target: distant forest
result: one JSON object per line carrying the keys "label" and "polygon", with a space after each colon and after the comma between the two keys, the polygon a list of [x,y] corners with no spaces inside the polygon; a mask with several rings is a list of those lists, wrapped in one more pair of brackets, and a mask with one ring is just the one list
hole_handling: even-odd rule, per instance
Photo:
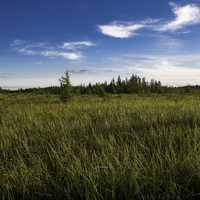
{"label": "distant forest", "polygon": [[[153,79],[152,78],[150,82],[147,81],[145,77],[140,77],[134,74],[129,78],[122,80],[120,76],[115,80],[114,78],[109,82],[105,81],[104,83],[96,83],[94,84],[90,83],[86,85],[83,84],[78,86],[72,86],[70,83],[70,79],[68,71],[67,73],[66,71],[68,84],[70,84],[70,94],[89,95],[94,94],[98,95],[111,94],[142,94],[155,93],[189,93],[200,92],[200,86],[198,85],[192,86],[174,87],[170,86],[163,86],[161,82]],[[14,92],[23,93],[48,94],[53,94],[57,95],[61,94],[63,89],[62,86],[49,86],[51,87],[40,88],[36,88],[20,89],[13,91],[0,88],[0,92],[3,93],[10,93]]]}

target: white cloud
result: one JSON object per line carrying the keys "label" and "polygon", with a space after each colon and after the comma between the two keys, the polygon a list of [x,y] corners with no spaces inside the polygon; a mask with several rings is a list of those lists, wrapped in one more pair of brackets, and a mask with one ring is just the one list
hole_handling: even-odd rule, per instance
{"label": "white cloud", "polygon": [[[100,25],[98,25],[98,30],[103,34],[111,37],[124,39],[125,38],[130,38],[136,36],[138,31],[142,29],[147,28],[154,31],[163,31],[161,32],[170,31],[176,31],[190,25],[199,24],[200,22],[200,6],[199,6],[195,4],[189,4],[182,6],[178,5],[174,3],[170,3],[173,12],[175,16],[174,20],[169,21],[165,20],[161,23],[160,20],[156,19],[150,19],[135,23],[133,22],[114,21],[108,24]],[[188,31],[186,31],[182,33],[188,33]]]}
{"label": "white cloud", "polygon": [[51,51],[42,51],[41,54],[42,56],[54,58],[57,57],[63,57],[64,59],[71,60],[77,60],[81,58],[83,56],[79,53],[71,52],[67,52]]}
{"label": "white cloud", "polygon": [[45,43],[31,43],[26,41],[20,40],[16,40],[12,42],[10,46],[14,50],[18,53],[25,55],[34,56],[42,56],[52,58],[56,58],[58,57],[63,58],[67,60],[71,60],[73,61],[81,59],[83,57],[82,55],[81,48],[85,47],[89,47],[94,46],[94,43],[93,43],[89,41],[69,42],[64,43],[62,46],[57,45],[51,46]]}
{"label": "white cloud", "polygon": [[73,50],[80,49],[86,47],[96,46],[95,45],[93,42],[89,41],[79,41],[77,42],[65,42],[62,47],[65,49]]}
{"label": "white cloud", "polygon": [[184,42],[183,40],[178,38],[179,37],[174,37],[167,35],[155,35],[156,41],[155,46],[157,42],[157,48],[158,48],[165,51],[166,52],[168,50],[179,50],[183,48],[184,46]]}
{"label": "white cloud", "polygon": [[[93,63],[90,62],[87,66],[76,65],[76,63],[72,66],[68,70],[72,72],[72,83],[76,84],[92,82],[92,83],[99,82],[108,81],[112,79],[112,77],[117,77],[119,75],[124,78],[129,76],[133,73],[146,77],[148,81],[152,78],[159,80],[165,85],[172,85],[177,86],[190,84],[193,85],[200,84],[200,54],[193,54],[192,53],[188,54],[153,55],[147,54],[134,54],[117,56],[112,58],[105,58],[101,61],[96,61]],[[53,72],[47,77],[46,72],[47,71],[39,73],[36,70],[34,73],[30,73],[28,77],[22,73],[14,75],[0,72],[1,87],[11,87],[13,86],[18,87],[40,87],[59,84],[58,79],[61,74]],[[56,56],[49,53],[46,53],[46,56]]]}
{"label": "white cloud", "polygon": [[149,19],[138,23],[128,22],[115,21],[109,24],[105,25],[98,25],[98,27],[99,31],[103,34],[111,37],[124,39],[125,38],[129,38],[134,36],[137,35],[137,31],[143,28],[145,28],[149,27],[150,24],[153,24],[157,22],[159,20],[155,20]]}
{"label": "white cloud", "polygon": [[0,80],[6,79],[5,80],[9,78],[12,74],[13,73],[10,73],[0,72]]}
{"label": "white cloud", "polygon": [[125,55],[117,58],[113,58],[110,65],[116,70],[118,69],[122,72],[136,73],[141,76],[145,76],[149,80],[152,78],[159,80],[166,85],[173,85],[180,86],[178,85],[196,84],[200,84],[199,75],[200,77],[200,54],[186,54],[180,55],[182,54],[168,55],[151,55],[146,54],[142,55]]}
{"label": "white cloud", "polygon": [[26,44],[26,41],[22,40],[14,40],[11,44],[10,46],[14,46]]}
{"label": "white cloud", "polygon": [[140,24],[129,24],[117,22],[112,22],[111,24],[105,25],[99,25],[98,27],[101,33],[108,36],[118,38],[129,38],[134,36],[135,34],[136,36],[136,31],[144,27],[144,25]]}
{"label": "white cloud", "polygon": [[14,49],[19,53],[20,53],[24,55],[37,55],[37,52],[36,52],[25,47],[21,47],[23,48]]}
{"label": "white cloud", "polygon": [[172,6],[172,10],[175,16],[175,19],[166,23],[158,28],[158,30],[163,31],[175,31],[181,29],[186,26],[192,25],[200,23],[200,7],[194,4],[188,4],[184,6],[178,6],[177,4],[173,3],[169,4]]}

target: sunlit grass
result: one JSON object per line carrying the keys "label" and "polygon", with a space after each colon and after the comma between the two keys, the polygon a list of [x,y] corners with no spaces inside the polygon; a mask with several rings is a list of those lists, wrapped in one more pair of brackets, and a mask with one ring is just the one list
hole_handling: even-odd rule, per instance
{"label": "sunlit grass", "polygon": [[128,96],[124,95],[100,98],[96,97],[74,97],[66,103],[61,103],[56,96],[8,95],[0,95],[0,199],[121,199],[192,199],[197,198],[200,191],[200,98],[196,96]]}

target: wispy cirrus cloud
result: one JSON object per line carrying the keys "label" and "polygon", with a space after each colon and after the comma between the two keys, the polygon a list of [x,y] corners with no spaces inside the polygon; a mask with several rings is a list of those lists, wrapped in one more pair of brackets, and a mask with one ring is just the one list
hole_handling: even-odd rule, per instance
{"label": "wispy cirrus cloud", "polygon": [[162,54],[158,55],[144,54],[130,54],[124,55],[117,57],[113,57],[113,58],[110,64],[115,70],[119,69],[125,72],[129,72],[130,74],[135,72],[141,76],[145,76],[149,80],[152,78],[159,80],[161,80],[163,84],[168,85],[172,85],[176,86],[189,84],[193,85],[195,84],[199,84],[200,68],[200,54],[188,53],[190,54]]}
{"label": "wispy cirrus cloud", "polygon": [[[110,37],[123,39],[126,38],[130,38],[135,36],[138,35],[138,31],[145,28],[151,31],[168,32],[166,31],[174,32],[188,26],[198,24],[200,23],[200,6],[196,4],[190,4],[184,5],[182,6],[175,3],[170,3],[170,5],[172,9],[172,11],[175,16],[175,17],[172,21],[168,20],[152,19],[136,22],[120,21],[114,21],[110,23],[102,25],[97,25],[99,32],[100,32],[105,35]],[[189,33],[189,31],[185,31],[184,33]]]}
{"label": "wispy cirrus cloud", "polygon": [[68,42],[65,42],[61,45],[50,45],[46,43],[33,43],[22,40],[14,40],[10,45],[12,49],[16,51],[16,52],[24,55],[35,56],[41,56],[51,58],[63,58],[67,60],[71,60],[73,61],[81,59],[83,57],[82,52],[81,50],[85,47],[90,47],[96,45],[92,42],[88,41]]}
{"label": "wispy cirrus cloud", "polygon": [[95,43],[94,43],[90,41],[80,41],[76,42],[65,42],[62,46],[62,48],[70,50],[75,50],[84,48],[89,47],[95,46]]}
{"label": "wispy cirrus cloud", "polygon": [[172,50],[179,50],[183,49],[183,48],[185,44],[184,40],[182,40],[182,39],[178,37],[174,37],[170,35],[164,34],[166,35],[162,34],[155,34],[155,36],[151,36],[151,37],[155,37],[156,41],[155,39],[155,45],[158,49],[159,47],[159,51],[165,51],[165,52],[169,50],[171,51]]}
{"label": "wispy cirrus cloud", "polygon": [[66,52],[52,51],[44,51],[40,53],[42,54],[40,55],[47,57],[55,58],[57,57],[61,57],[68,60],[77,60],[81,58],[82,57],[81,53],[70,52]]}
{"label": "wispy cirrus cloud", "polygon": [[198,5],[194,4],[189,4],[182,6],[180,6],[174,3],[170,3],[173,12],[175,16],[175,19],[171,21],[169,21],[160,26],[157,30],[164,31],[176,31],[190,25],[199,24],[200,22],[200,8]]}
{"label": "wispy cirrus cloud", "polygon": [[185,54],[178,53],[174,54],[169,54],[165,53],[161,54],[151,54],[145,53],[143,54],[127,54],[110,57],[105,59],[101,62],[99,61],[95,63],[91,64],[86,67],[82,66],[81,69],[75,69],[69,70],[72,74],[72,78],[77,78],[80,82],[85,83],[92,82],[94,83],[98,81],[102,82],[106,80],[108,81],[115,77],[116,79],[119,74],[122,78],[129,77],[132,73],[146,77],[149,82],[153,78],[157,80],[161,80],[164,85],[168,85],[179,86],[190,84],[192,85],[199,84],[200,68],[200,54],[195,54],[191,53]]}
{"label": "wispy cirrus cloud", "polygon": [[0,72],[0,80],[4,79],[8,79],[12,74],[10,73]]}
{"label": "wispy cirrus cloud", "polygon": [[[161,80],[164,85],[172,85],[176,86],[190,84],[194,85],[199,84],[200,70],[200,54],[194,54],[191,53],[187,54],[127,54],[106,58],[102,62],[98,61],[92,64],[85,66],[75,65],[67,70],[72,73],[72,80],[73,84],[87,83],[91,82],[94,83],[98,81],[102,82],[106,80],[108,81],[115,77],[116,79],[119,74],[122,78],[129,77],[133,73],[141,76],[145,76],[149,82],[152,77],[157,80]],[[1,86],[7,88],[7,87],[11,88],[14,86],[15,88],[30,87],[37,87],[53,85],[59,85],[58,78],[60,75],[59,73],[45,74],[37,74],[39,73],[31,74],[18,74],[0,73]]]}
{"label": "wispy cirrus cloud", "polygon": [[159,20],[155,20],[149,19],[144,21],[136,23],[132,22],[119,21],[115,21],[108,24],[102,25],[98,25],[98,30],[103,34],[107,36],[113,37],[116,38],[124,39],[125,38],[130,38],[135,36],[139,33],[136,32],[139,31],[141,29],[149,27],[149,25],[156,23]]}

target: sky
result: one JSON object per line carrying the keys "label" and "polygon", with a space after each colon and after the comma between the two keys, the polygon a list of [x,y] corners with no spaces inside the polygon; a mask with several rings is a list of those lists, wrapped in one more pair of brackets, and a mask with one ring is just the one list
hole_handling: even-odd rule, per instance
{"label": "sky", "polygon": [[14,89],[19,88],[52,86],[60,84],[58,79],[66,70],[70,72],[73,85],[107,81],[119,75],[123,78],[128,77],[133,73],[142,77],[144,76],[149,80],[152,78],[159,80],[165,85],[171,85],[175,86],[200,84],[200,0],[178,0],[174,1],[160,0],[80,0],[22,0],[18,1],[4,0],[1,3],[0,14],[0,87]]}

